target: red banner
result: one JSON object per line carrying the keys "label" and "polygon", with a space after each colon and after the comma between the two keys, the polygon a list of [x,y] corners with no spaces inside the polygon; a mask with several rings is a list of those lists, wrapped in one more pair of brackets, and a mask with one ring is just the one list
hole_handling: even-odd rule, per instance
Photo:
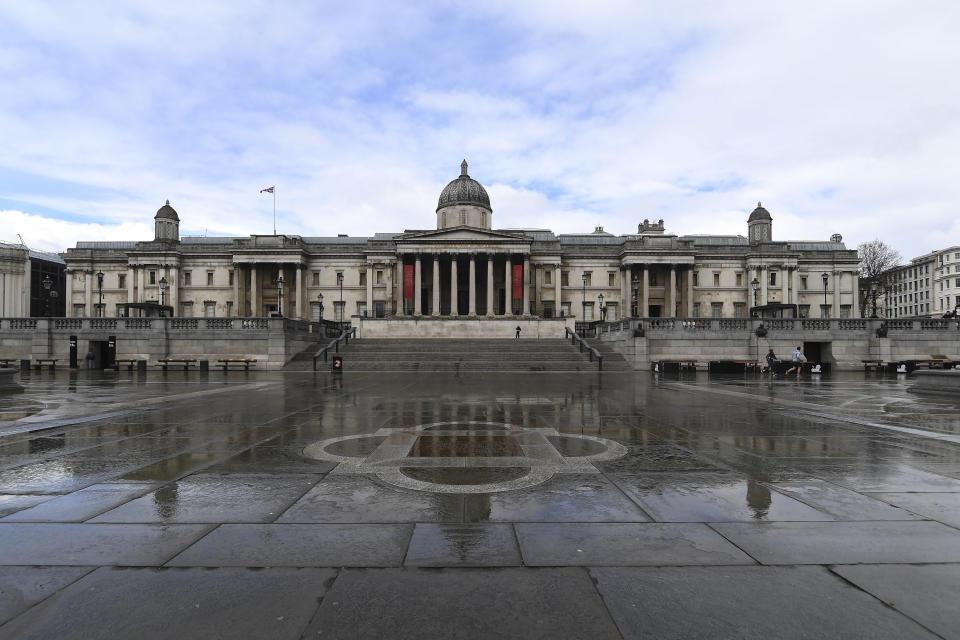
{"label": "red banner", "polygon": [[515,300],[522,299],[523,279],[523,267],[522,263],[517,265],[513,265],[513,275],[512,298]]}
{"label": "red banner", "polygon": [[404,288],[403,297],[406,299],[414,299],[414,291],[415,269],[414,265],[404,265]]}

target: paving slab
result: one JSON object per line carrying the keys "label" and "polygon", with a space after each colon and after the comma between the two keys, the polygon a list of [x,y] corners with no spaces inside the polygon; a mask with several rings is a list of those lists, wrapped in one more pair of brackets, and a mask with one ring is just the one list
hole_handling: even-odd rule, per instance
{"label": "paving slab", "polygon": [[319,476],[299,475],[240,475],[228,476],[208,474],[197,474],[162,486],[147,494],[91,519],[90,522],[145,522],[210,523],[243,522],[271,522],[318,481]]}
{"label": "paving slab", "polygon": [[520,523],[515,526],[524,562],[529,566],[639,566],[755,564],[754,560],[703,524],[672,524],[652,523],[638,524],[616,523]]}
{"label": "paving slab", "polygon": [[167,482],[200,470],[226,457],[223,453],[212,453],[186,452],[159,461],[127,473],[119,478],[120,481]]}
{"label": "paving slab", "polygon": [[843,582],[821,567],[717,567],[595,568],[590,570],[599,591],[625,639],[692,640],[714,640],[726,638],[745,640],[842,638],[846,639],[897,640],[937,637],[907,617],[892,610],[871,596]]}
{"label": "paving slab", "polygon": [[[4,566],[0,568],[0,625],[52,595],[59,590],[95,569],[88,567],[68,567]],[[5,631],[0,627],[0,637],[4,637]]]}
{"label": "paving slab", "polygon": [[0,492],[11,494],[65,493],[117,477],[141,464],[131,460],[91,459],[68,456],[0,471]]}
{"label": "paving slab", "polygon": [[310,568],[273,568],[256,570],[235,568],[207,569],[185,569],[101,568],[64,589],[61,593],[8,623],[0,629],[0,636],[25,640],[74,637],[94,640],[192,638],[243,638],[298,639],[336,574],[335,570]]}
{"label": "paving slab", "polygon": [[943,493],[925,492],[923,493],[870,493],[871,496],[921,516],[960,528],[960,493]]}
{"label": "paving slab", "polygon": [[276,521],[286,523],[439,522],[463,522],[463,498],[459,496],[424,492],[415,492],[387,486],[365,475],[328,475],[290,507]]}
{"label": "paving slab", "polygon": [[812,475],[861,492],[892,492],[899,491],[922,492],[960,492],[960,479],[950,477],[897,462],[870,461],[834,466],[803,466],[804,470]]}
{"label": "paving slab", "polygon": [[316,460],[302,457],[296,447],[268,446],[255,446],[205,468],[203,473],[244,474],[281,473],[286,474],[302,473],[307,474],[326,474],[336,466],[335,462]]}
{"label": "paving slab", "polygon": [[159,566],[210,531],[212,527],[205,525],[84,524],[62,523],[0,523],[0,565],[68,565],[83,566],[106,565],[129,566]]}
{"label": "paving slab", "polygon": [[834,516],[837,520],[915,520],[919,518],[905,510],[894,507],[879,499],[821,480],[812,478],[807,480],[770,483],[773,488]]}
{"label": "paving slab", "polygon": [[722,467],[683,448],[671,445],[656,444],[656,445],[641,446],[635,445],[627,447],[628,451],[625,456],[613,460],[596,462],[595,466],[601,471],[608,474],[625,473],[639,473],[653,471],[722,471]]}
{"label": "paving slab", "polygon": [[613,484],[600,474],[558,474],[547,482],[530,488],[491,494],[471,495],[466,498],[466,521],[473,522],[646,522],[651,519]]}
{"label": "paving slab", "polygon": [[449,567],[520,566],[522,562],[515,532],[511,524],[429,524],[421,523],[416,525],[406,556],[404,564],[408,566]]}
{"label": "paving slab", "polygon": [[461,569],[405,569],[346,569],[340,573],[304,634],[304,638],[390,638],[394,640],[422,640],[426,638],[495,638],[505,640],[588,638],[592,640],[621,639],[620,635],[586,572],[582,569],[562,568],[523,569],[513,568],[475,570]]}
{"label": "paving slab", "polygon": [[957,605],[957,596],[960,592],[960,564],[943,565],[838,565],[831,568],[834,572],[868,592],[887,605],[905,614],[931,630],[948,639],[960,639],[960,609]]}
{"label": "paving slab", "polygon": [[305,567],[370,567],[399,566],[402,562],[412,531],[411,524],[225,524],[170,561],[168,566],[190,566],[209,567],[232,566],[255,567],[280,566]]}
{"label": "paving slab", "polygon": [[876,522],[829,522],[717,523],[710,526],[763,564],[793,564],[922,563],[960,562],[960,531],[937,522],[923,521],[898,522],[894,521]]}
{"label": "paving slab", "polygon": [[738,474],[689,472],[648,474],[638,476],[619,474],[609,476],[613,482],[638,503],[658,522],[715,522],[768,520],[773,521],[822,521],[833,520],[832,516],[770,489],[767,485],[744,477]]}
{"label": "paving slab", "polygon": [[5,516],[41,503],[56,497],[51,495],[29,495],[25,494],[21,495],[13,494],[0,495],[0,518]]}
{"label": "paving slab", "polygon": [[69,494],[51,499],[41,504],[18,512],[4,518],[2,522],[81,522],[150,491],[154,485],[138,483],[105,483],[87,487]]}

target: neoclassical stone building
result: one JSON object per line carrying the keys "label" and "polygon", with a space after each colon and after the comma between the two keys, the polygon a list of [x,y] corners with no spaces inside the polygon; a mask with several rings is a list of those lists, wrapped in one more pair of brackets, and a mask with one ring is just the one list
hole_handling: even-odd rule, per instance
{"label": "neoclassical stone building", "polygon": [[598,320],[603,306],[608,321],[630,317],[745,317],[752,306],[779,303],[798,305],[799,314],[811,317],[858,317],[857,253],[846,248],[838,234],[827,241],[774,241],[771,214],[758,204],[747,220],[747,235],[677,235],[666,233],[663,221],[639,223],[637,233],[615,236],[598,227],[590,234],[556,234],[551,231],[493,227],[493,211],[485,187],[468,175],[465,160],[459,175],[442,190],[436,207],[436,229],[375,234],[371,237],[305,237],[286,235],[255,235],[248,237],[179,237],[179,215],[167,202],[155,215],[155,239],[141,242],[81,242],[63,254],[67,267],[67,313],[74,317],[100,315],[115,317],[127,302],[164,302],[180,316],[228,317],[282,315],[306,319],[347,319],[351,316],[396,317],[440,316],[450,318],[517,315]]}

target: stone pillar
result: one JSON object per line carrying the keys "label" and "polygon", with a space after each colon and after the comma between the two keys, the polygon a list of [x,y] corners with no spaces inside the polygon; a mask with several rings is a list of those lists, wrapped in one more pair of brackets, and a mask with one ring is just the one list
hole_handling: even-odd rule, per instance
{"label": "stone pillar", "polygon": [[469,292],[468,313],[471,317],[476,315],[476,254],[470,254],[469,273]]}
{"label": "stone pillar", "polygon": [[640,307],[638,310],[639,317],[648,317],[649,313],[649,269],[647,265],[643,265],[642,269],[641,284],[641,288],[642,292],[641,296]]}
{"label": "stone pillar", "polygon": [[137,294],[138,302],[145,302],[146,300],[145,292],[146,278],[146,273],[147,269],[143,266],[141,264],[138,268],[138,290]]}
{"label": "stone pillar", "polygon": [[127,302],[131,303],[135,302],[135,269],[132,265],[128,265],[127,272]]}
{"label": "stone pillar", "polygon": [[242,273],[239,264],[233,264],[233,312],[234,316],[241,316],[243,311],[240,306],[240,280]]}
{"label": "stone pillar", "polygon": [[513,295],[512,286],[513,282],[512,275],[512,260],[510,255],[507,255],[505,259],[505,304],[504,315],[513,315],[512,304]]}
{"label": "stone pillar", "polygon": [[792,283],[791,285],[792,289],[792,293],[791,298],[789,302],[791,304],[799,304],[800,300],[800,292],[799,288],[800,282],[799,269],[794,269],[791,275]]}
{"label": "stone pillar", "polygon": [[693,280],[694,268],[692,265],[686,272],[686,307],[685,314],[687,318],[693,317],[693,303],[694,293]]}
{"label": "stone pillar", "polygon": [[375,270],[374,265],[368,263],[366,273],[366,297],[367,313],[368,317],[374,317],[373,300],[373,278],[375,274]]}
{"label": "stone pillar", "polygon": [[414,315],[418,316],[422,315],[421,302],[421,258],[420,254],[416,254],[415,259],[414,297]]}
{"label": "stone pillar", "polygon": [[394,298],[397,302],[397,313],[403,316],[404,312],[403,306],[404,302],[403,297],[404,293],[403,289],[404,283],[404,258],[403,254],[398,254],[396,265],[396,276],[393,283],[393,288],[397,289]]}
{"label": "stone pillar", "polygon": [[782,269],[781,278],[781,304],[789,304],[789,285],[790,271],[788,266],[784,265]]}
{"label": "stone pillar", "polygon": [[[179,269],[176,267],[171,267],[171,274],[168,278],[169,284],[169,300],[168,304],[173,307],[175,316],[181,314],[179,307]],[[194,312],[194,316],[199,311],[195,309]]]}
{"label": "stone pillar", "polygon": [[521,315],[528,315],[530,312],[530,299],[529,295],[530,289],[529,277],[530,271],[530,265],[529,256],[524,256],[523,263],[523,271],[522,278],[523,290],[522,301],[523,307],[521,311]]}
{"label": "stone pillar", "polygon": [[432,284],[432,301],[431,316],[440,316],[440,302],[441,298],[440,291],[440,279],[439,258],[439,254],[434,254],[433,261]]}
{"label": "stone pillar", "polygon": [[759,289],[760,299],[759,304],[762,306],[767,304],[768,300],[767,294],[769,282],[768,267],[762,267],[759,274],[760,290]]}
{"label": "stone pillar", "polygon": [[250,267],[250,317],[259,317],[260,312],[258,279],[257,266],[253,263]]}
{"label": "stone pillar", "polygon": [[852,306],[851,317],[860,317],[859,300],[859,294],[858,287],[859,289],[858,274],[855,272],[851,272],[852,284]]}
{"label": "stone pillar", "polygon": [[305,291],[304,274],[304,265],[298,264],[296,267],[295,281],[296,291],[296,295],[295,318],[303,320],[305,318],[304,305],[306,295]]}
{"label": "stone pillar", "polygon": [[94,272],[92,269],[84,270],[85,300],[85,312],[87,317],[95,317],[96,313],[94,311],[92,299],[93,295],[93,288]]}
{"label": "stone pillar", "polygon": [[676,266],[672,264],[670,268],[669,289],[669,309],[666,316],[671,318],[676,317],[676,306],[677,308],[676,299],[677,295],[676,276]]}
{"label": "stone pillar", "polygon": [[629,317],[630,311],[629,269],[627,267],[621,266],[620,270],[621,284],[621,292],[620,321],[628,317]]}
{"label": "stone pillar", "polygon": [[559,262],[554,269],[555,302],[555,317],[560,317],[562,305],[561,294],[562,296],[561,279],[562,281],[561,272],[561,265]]}
{"label": "stone pillar", "polygon": [[450,316],[459,316],[458,301],[458,275],[457,254],[452,254],[450,265],[451,284],[450,293],[451,297]]}
{"label": "stone pillar", "polygon": [[493,260],[494,254],[487,254],[487,274],[486,303],[487,305],[486,312],[488,316],[493,316]]}
{"label": "stone pillar", "polygon": [[838,318],[840,317],[840,309],[841,297],[840,293],[841,287],[841,273],[835,270],[832,274],[833,295],[832,316]]}
{"label": "stone pillar", "polygon": [[65,293],[65,317],[73,317],[73,295],[73,279],[74,275],[72,270],[65,270],[65,278],[66,282]]}

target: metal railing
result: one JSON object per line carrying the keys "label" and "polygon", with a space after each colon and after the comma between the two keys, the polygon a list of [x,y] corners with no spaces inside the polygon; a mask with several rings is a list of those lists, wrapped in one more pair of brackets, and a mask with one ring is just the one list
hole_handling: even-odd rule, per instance
{"label": "metal railing", "polygon": [[567,327],[565,327],[565,333],[566,337],[570,337],[573,345],[579,343],[581,354],[585,348],[588,352],[591,363],[595,358],[598,363],[598,369],[602,371],[603,359],[602,354],[595,348],[589,345],[579,334]]}
{"label": "metal railing", "polygon": [[331,348],[333,348],[335,353],[339,353],[339,345],[342,340],[345,344],[346,347],[349,343],[349,338],[356,335],[356,327],[352,327],[344,331],[340,336],[339,336],[330,342],[327,346],[320,349],[313,357],[313,370],[317,371],[317,361],[322,356],[325,362],[328,360],[328,353]]}

